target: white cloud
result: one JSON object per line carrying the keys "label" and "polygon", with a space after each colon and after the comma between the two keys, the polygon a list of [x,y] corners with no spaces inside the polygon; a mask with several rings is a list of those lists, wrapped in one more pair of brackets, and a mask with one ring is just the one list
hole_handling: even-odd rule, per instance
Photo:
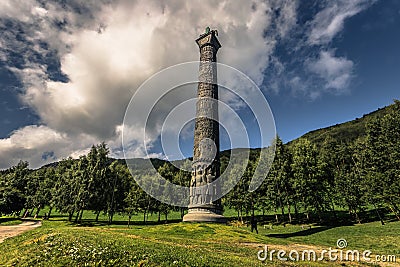
{"label": "white cloud", "polygon": [[325,80],[325,89],[331,89],[337,93],[341,93],[345,91],[348,87],[351,81],[353,74],[354,63],[350,60],[343,57],[335,57],[333,51],[321,51],[318,58],[315,60],[306,62],[306,65],[309,70]]}
{"label": "white cloud", "polygon": [[[31,125],[22,128],[12,133],[10,138],[0,139],[0,169],[8,167],[16,163],[20,160],[25,160],[29,161],[32,167],[37,167],[52,162],[56,158],[62,158],[71,155],[77,157],[82,154],[76,153],[83,147],[90,147],[96,140],[89,136],[84,134],[81,134],[77,136],[69,136],[65,133],[61,133],[43,125],[39,126]],[[74,150],[74,155],[70,152]],[[51,155],[51,157],[47,157],[46,155]]]}
{"label": "white cloud", "polygon": [[[5,0],[0,3],[0,18],[11,20],[23,30],[9,29],[0,39],[1,59],[9,58],[7,51],[18,50],[23,56],[24,64],[23,68],[10,65],[10,69],[20,76],[24,84],[24,91],[20,98],[36,112],[45,126],[29,126],[12,133],[9,138],[1,140],[0,156],[6,158],[7,152],[12,154],[6,165],[15,164],[19,158],[29,160],[35,168],[43,163],[40,156],[51,148],[57,158],[73,155],[78,155],[93,143],[103,141],[118,149],[120,136],[119,127],[122,122],[125,109],[133,93],[140,84],[151,75],[161,69],[185,61],[198,60],[198,48],[193,40],[208,26],[218,29],[222,47],[218,56],[218,61],[237,68],[250,76],[256,83],[261,84],[278,36],[283,39],[295,23],[296,5],[290,1],[274,1],[270,3],[260,0],[251,2],[229,1],[204,1],[196,0],[183,2],[178,0],[164,2],[139,0],[135,1],[122,0],[116,1],[69,1],[63,5],[56,2],[40,3],[34,0],[25,1]],[[48,63],[45,59],[50,56],[61,64],[61,71],[69,78],[67,82],[53,80],[48,73]],[[269,11],[277,8],[281,10],[278,20],[276,35],[265,36],[265,30],[270,27],[273,14]],[[134,156],[143,156],[143,148],[137,145]],[[45,144],[30,141],[35,138],[42,138]],[[136,132],[131,135],[139,143],[141,141]],[[25,147],[25,142],[30,143],[30,150]],[[14,38],[18,33],[22,38]],[[51,138],[43,138],[47,134]]]}
{"label": "white cloud", "polygon": [[280,1],[281,8],[280,12],[281,16],[277,17],[277,30],[280,37],[285,38],[293,29],[296,25],[297,21],[297,5],[298,5],[297,1],[287,0],[286,1],[278,0],[279,1]]}
{"label": "white cloud", "polygon": [[0,2],[0,17],[4,18],[17,18],[21,21],[26,22],[30,20],[30,18],[31,12],[35,10],[34,4],[36,4],[36,1],[32,0],[5,0]]}
{"label": "white cloud", "polygon": [[[94,143],[105,141],[109,144],[115,156],[121,156],[121,125],[126,107],[131,97],[140,84],[157,71],[181,62],[198,60],[198,47],[193,40],[208,26],[218,29],[222,48],[218,53],[218,61],[235,67],[251,77],[259,85],[263,84],[267,67],[274,66],[267,86],[277,93],[284,87],[292,89],[293,96],[299,94],[314,99],[319,97],[324,90],[339,94],[347,91],[354,74],[354,63],[347,58],[335,56],[334,49],[330,48],[333,38],[343,30],[345,21],[373,4],[376,0],[352,0],[324,1],[322,9],[305,25],[298,25],[297,14],[298,1],[282,0],[229,1],[197,0],[186,1],[176,0],[161,1],[151,0],[105,0],[93,1],[71,0],[61,4],[57,1],[21,0],[2,0],[0,4],[0,22],[11,21],[13,26],[4,31],[0,37],[0,60],[9,63],[9,69],[19,76],[24,85],[20,98],[39,115],[42,126],[28,126],[18,130],[5,139],[0,139],[0,159],[4,166],[17,163],[20,158],[30,161],[34,168],[44,163],[40,156],[53,150],[56,158],[81,155]],[[285,61],[274,54],[277,43],[299,41],[292,36],[302,32],[306,39],[292,47],[289,55],[298,69],[291,69]],[[131,156],[139,157],[146,156],[141,128],[131,128],[128,135],[132,140]],[[50,75],[49,66],[59,63],[63,74],[68,77],[68,81],[61,82]],[[229,95],[221,93],[221,99],[225,99],[235,108],[242,108],[242,103]],[[28,135],[39,139],[46,135],[51,137],[44,144],[32,142]],[[16,66],[10,52],[21,55],[23,63]],[[152,146],[157,137],[153,131],[146,141],[146,146]],[[173,101],[165,102],[166,106],[176,104],[182,95]],[[23,142],[29,142],[32,149],[25,149]],[[160,122],[155,120],[153,128],[160,128]],[[319,78],[323,83],[315,83],[313,78]],[[316,58],[314,48],[321,50]],[[305,61],[305,68],[299,70]],[[12,156],[7,159],[7,152]]]}
{"label": "white cloud", "polygon": [[355,15],[364,10],[377,1],[375,0],[340,0],[336,1],[327,1],[327,6],[319,12],[316,15],[310,24],[310,31],[308,37],[308,42],[315,45],[326,44],[330,42],[343,28],[345,20]]}

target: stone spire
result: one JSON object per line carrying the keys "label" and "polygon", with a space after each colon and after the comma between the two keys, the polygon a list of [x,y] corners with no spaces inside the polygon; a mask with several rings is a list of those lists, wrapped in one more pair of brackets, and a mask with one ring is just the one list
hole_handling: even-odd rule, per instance
{"label": "stone spire", "polygon": [[219,184],[213,183],[220,175],[219,146],[218,98],[218,94],[216,56],[218,49],[222,47],[217,38],[218,32],[207,27],[205,33],[201,35],[196,41],[200,49],[199,83],[198,84],[196,114],[192,170],[192,175],[190,185],[190,201],[188,214],[184,216],[183,221],[190,222],[227,222],[222,215],[222,208],[220,200],[213,201],[213,197],[219,193]]}

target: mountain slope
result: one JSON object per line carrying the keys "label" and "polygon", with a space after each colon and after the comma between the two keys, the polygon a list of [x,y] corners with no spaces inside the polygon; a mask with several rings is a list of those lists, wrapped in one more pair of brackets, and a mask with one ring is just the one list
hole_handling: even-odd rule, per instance
{"label": "mountain slope", "polygon": [[389,106],[385,107],[364,115],[360,118],[357,118],[351,121],[311,131],[296,139],[288,142],[289,145],[295,142],[301,138],[305,138],[316,144],[320,144],[329,136],[335,139],[339,142],[347,143],[355,141],[358,137],[362,137],[366,135],[366,127],[367,123],[373,119],[382,117],[389,112]]}

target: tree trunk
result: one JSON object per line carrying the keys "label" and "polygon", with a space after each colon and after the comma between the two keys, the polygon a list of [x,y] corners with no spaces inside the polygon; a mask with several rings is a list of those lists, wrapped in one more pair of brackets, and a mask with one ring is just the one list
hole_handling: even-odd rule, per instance
{"label": "tree trunk", "polygon": [[[284,210],[284,206],[282,201],[281,196],[279,196],[278,201],[279,201],[279,205],[281,209],[282,220],[284,221],[285,214]],[[280,192],[281,191],[278,191],[279,195],[281,195]]]}
{"label": "tree trunk", "polygon": [[388,205],[390,209],[394,214],[399,221],[400,221],[400,216],[399,215],[393,206],[394,206],[390,201],[390,205],[389,203]]}
{"label": "tree trunk", "polygon": [[53,207],[51,205],[48,213],[47,217],[49,220],[51,215],[52,209]]}
{"label": "tree trunk", "polygon": [[290,202],[288,201],[287,200],[288,214],[289,223],[292,223],[291,208]]}
{"label": "tree trunk", "polygon": [[81,210],[78,209],[77,212],[75,219],[75,223],[78,223],[78,221]]}
{"label": "tree trunk", "polygon": [[110,212],[112,213],[109,213],[108,218],[108,225],[110,225],[112,223],[113,219],[114,212]]}
{"label": "tree trunk", "polygon": [[28,210],[26,207],[23,213],[23,217],[24,219],[27,215]]}
{"label": "tree trunk", "polygon": [[392,205],[399,215],[400,212],[400,210],[397,206],[396,203],[395,203],[391,201]]}
{"label": "tree trunk", "polygon": [[374,202],[371,201],[373,200],[370,200],[372,203],[379,218],[381,223],[381,225],[385,225],[385,224],[379,212],[377,207]]}
{"label": "tree trunk", "polygon": [[310,217],[308,209],[308,206],[305,202],[305,198],[303,197],[304,208],[306,216],[306,220],[309,221],[310,221]]}
{"label": "tree trunk", "polygon": [[130,213],[128,216],[128,229],[130,226],[131,217],[132,217]]}
{"label": "tree trunk", "polygon": [[38,216],[41,209],[41,205],[39,205],[37,209],[35,214],[35,218]]}
{"label": "tree trunk", "polygon": [[70,221],[72,221],[72,216],[73,218],[74,211],[70,212],[69,213],[68,221],[72,222]]}
{"label": "tree trunk", "polygon": [[355,208],[354,211],[354,213],[357,221],[359,225],[360,223],[361,225],[361,221],[357,212]]}
{"label": "tree trunk", "polygon": [[96,215],[95,222],[98,222],[100,211],[96,211]]}
{"label": "tree trunk", "polygon": [[79,222],[82,222],[82,218],[84,210],[85,209],[82,209],[79,216]]}
{"label": "tree trunk", "polygon": [[291,207],[289,199],[289,194],[287,186],[285,186],[286,198],[286,202],[288,210],[288,215],[289,223],[293,223],[292,222]]}
{"label": "tree trunk", "polygon": [[295,217],[298,218],[298,208],[296,202],[294,202],[294,205]]}
{"label": "tree trunk", "polygon": [[158,222],[160,222],[161,212],[159,209],[158,214]]}
{"label": "tree trunk", "polygon": [[331,206],[333,213],[335,221],[337,221],[338,218],[337,215],[334,204],[333,200],[331,198]]}

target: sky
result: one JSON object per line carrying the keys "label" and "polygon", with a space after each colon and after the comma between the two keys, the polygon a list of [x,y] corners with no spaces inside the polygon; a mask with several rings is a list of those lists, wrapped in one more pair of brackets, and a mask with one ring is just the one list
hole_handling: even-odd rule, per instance
{"label": "sky", "polygon": [[[180,63],[198,60],[200,51],[194,41],[208,26],[218,30],[222,47],[218,53],[218,61],[233,67],[249,76],[260,89],[268,101],[274,117],[277,132],[285,143],[310,131],[351,120],[390,104],[400,97],[400,2],[396,0],[309,0],[256,0],[252,1],[172,0],[162,1],[146,0],[69,0],[1,0],[0,8],[0,169],[7,168],[25,159],[34,168],[71,156],[76,158],[87,152],[92,145],[104,141],[109,145],[112,157],[123,158],[121,141],[124,115],[130,100],[141,84],[157,72]],[[159,148],[160,138],[156,133],[144,140],[140,129],[130,129],[129,138],[134,141],[130,157],[146,157],[145,145],[151,148],[151,156],[166,157]],[[192,138],[182,138],[183,156],[190,156],[193,144]],[[250,147],[258,147],[257,130],[250,125],[247,130],[251,138]],[[247,111],[232,98],[228,102],[246,121]],[[191,137],[193,133],[193,122],[180,134]],[[229,149],[229,142],[222,141],[221,149]]]}

